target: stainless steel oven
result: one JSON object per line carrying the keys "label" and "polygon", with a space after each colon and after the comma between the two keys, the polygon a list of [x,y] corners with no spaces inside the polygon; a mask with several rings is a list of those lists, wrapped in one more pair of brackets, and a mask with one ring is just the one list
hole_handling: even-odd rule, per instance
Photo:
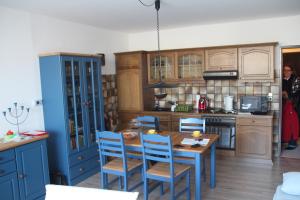
{"label": "stainless steel oven", "polygon": [[206,133],[216,133],[220,136],[216,146],[220,149],[225,149],[234,150],[236,145],[236,126],[235,128],[236,121],[235,117],[231,116],[225,116],[227,115],[221,116],[214,116],[211,115],[203,117],[206,119]]}

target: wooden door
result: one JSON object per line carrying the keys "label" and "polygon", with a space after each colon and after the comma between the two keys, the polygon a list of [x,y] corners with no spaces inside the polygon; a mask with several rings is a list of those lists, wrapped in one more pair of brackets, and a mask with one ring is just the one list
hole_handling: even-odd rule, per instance
{"label": "wooden door", "polygon": [[211,49],[205,50],[205,71],[220,71],[233,70],[237,70],[237,48],[224,48],[220,49]]}
{"label": "wooden door", "polygon": [[258,46],[256,47],[247,47],[239,48],[238,53],[239,51],[239,74],[240,80],[247,81],[251,81],[268,82],[273,81],[274,77],[274,46]]}
{"label": "wooden door", "polygon": [[28,200],[32,200],[38,197],[45,195],[45,185],[49,183],[49,179],[48,160],[47,156],[46,143],[44,139],[40,141],[35,142],[16,148],[17,174],[18,172],[20,195],[21,199]]}
{"label": "wooden door", "polygon": [[142,101],[141,82],[141,78],[140,69],[126,69],[122,70],[118,70],[117,75],[118,98],[118,107],[119,111],[141,111],[143,106]]}
{"label": "wooden door", "polygon": [[271,131],[272,127],[262,126],[252,126],[240,125],[238,126],[237,127],[237,143],[236,152],[238,156],[244,156],[248,157],[257,158],[267,159],[271,160],[271,143],[272,145],[271,138]]}

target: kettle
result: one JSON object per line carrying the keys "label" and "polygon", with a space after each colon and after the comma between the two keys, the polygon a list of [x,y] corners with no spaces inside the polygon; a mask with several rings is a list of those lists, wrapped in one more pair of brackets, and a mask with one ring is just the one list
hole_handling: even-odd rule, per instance
{"label": "kettle", "polygon": [[203,111],[207,110],[209,102],[208,104],[208,100],[205,96],[201,96],[199,100],[198,107],[198,111]]}

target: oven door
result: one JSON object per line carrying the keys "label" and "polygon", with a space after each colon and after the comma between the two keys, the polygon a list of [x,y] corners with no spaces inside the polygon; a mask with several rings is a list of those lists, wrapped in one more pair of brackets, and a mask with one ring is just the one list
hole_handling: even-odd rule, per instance
{"label": "oven door", "polygon": [[216,147],[220,149],[227,149],[234,150],[235,148],[236,132],[235,127],[235,123],[217,123],[211,122],[213,123],[207,123],[206,126],[206,133],[211,133],[218,134],[219,136],[218,143],[217,141]]}

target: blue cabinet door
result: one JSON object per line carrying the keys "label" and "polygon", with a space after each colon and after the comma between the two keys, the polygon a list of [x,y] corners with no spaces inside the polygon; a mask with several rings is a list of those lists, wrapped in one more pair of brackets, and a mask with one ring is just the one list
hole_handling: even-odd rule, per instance
{"label": "blue cabinet door", "polygon": [[0,177],[0,199],[7,200],[19,200],[19,190],[17,177],[17,173],[13,173],[8,175]]}
{"label": "blue cabinet door", "polygon": [[35,142],[16,148],[17,171],[19,182],[20,196],[21,200],[32,200],[44,195],[45,195],[45,185],[49,183],[48,164],[47,152],[46,147],[46,143],[45,140]]}
{"label": "blue cabinet door", "polygon": [[96,130],[102,131],[104,122],[103,121],[102,94],[102,90],[101,85],[102,87],[101,74],[101,68],[99,59],[93,58],[82,58],[83,68],[83,75],[85,78],[85,86],[84,88],[86,101],[87,103],[85,107],[85,120],[86,130],[88,141],[89,146],[96,145]]}

